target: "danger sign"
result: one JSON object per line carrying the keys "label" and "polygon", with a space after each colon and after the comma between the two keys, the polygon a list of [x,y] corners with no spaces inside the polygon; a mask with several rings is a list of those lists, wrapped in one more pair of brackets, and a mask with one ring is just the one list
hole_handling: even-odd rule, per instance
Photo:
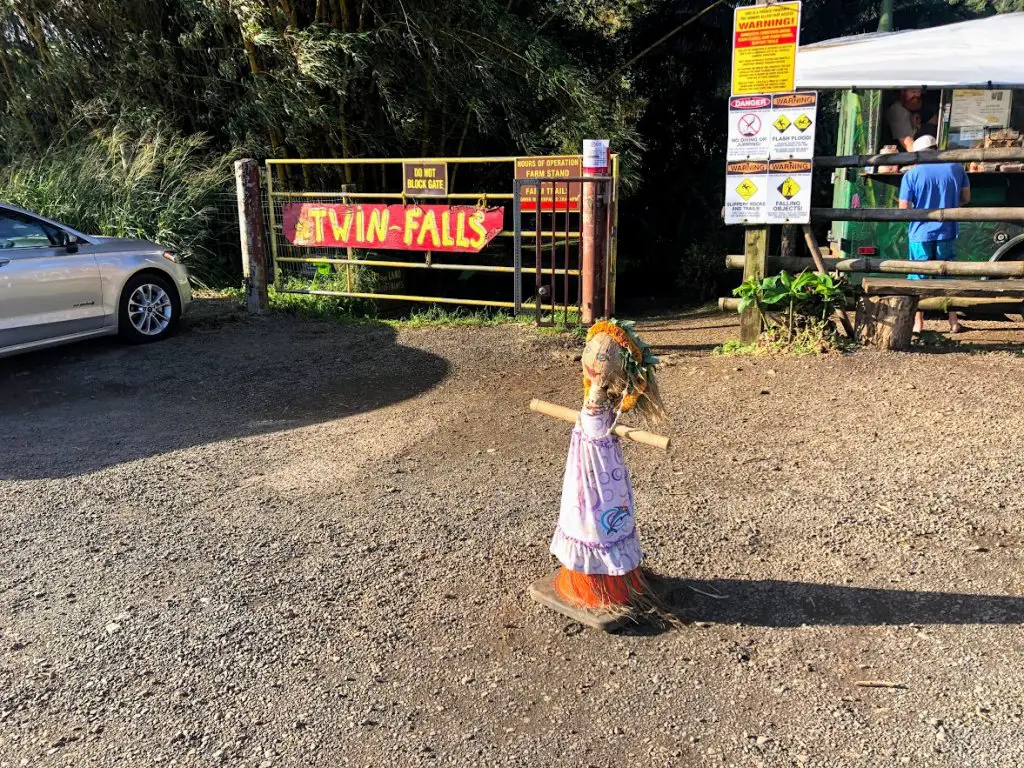
{"label": "danger sign", "polygon": [[784,2],[735,8],[734,17],[732,95],[787,92],[794,90],[796,55],[799,38],[801,2]]}
{"label": "danger sign", "polygon": [[766,182],[767,186],[767,222],[777,224],[804,224],[810,222],[810,212],[812,177],[812,162],[808,160],[773,160],[768,163]]}
{"label": "danger sign", "polygon": [[756,160],[767,160],[769,156],[769,136],[771,105],[771,97],[767,95],[756,95],[729,98],[729,128],[727,154],[727,161]]}
{"label": "danger sign", "polygon": [[769,155],[771,159],[801,159],[808,160],[813,159],[818,96],[816,92],[798,92],[773,95],[770,116],[772,129],[769,133]]}
{"label": "danger sign", "polygon": [[725,208],[725,224],[746,224],[765,223],[768,194],[768,163],[763,161],[727,162]]}

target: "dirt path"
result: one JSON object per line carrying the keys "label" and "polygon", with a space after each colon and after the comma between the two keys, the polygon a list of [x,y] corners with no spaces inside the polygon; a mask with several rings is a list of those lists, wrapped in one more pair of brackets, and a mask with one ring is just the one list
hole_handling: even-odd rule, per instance
{"label": "dirt path", "polygon": [[[247,320],[208,306],[189,332],[146,349],[100,343],[4,361],[0,375],[0,636],[0,766],[308,765],[737,766],[1019,765],[1024,713],[1021,476],[1024,465],[1024,359],[1009,352],[854,356],[775,361],[709,357],[706,351],[731,333],[732,318],[710,313],[648,322],[644,332],[666,358],[661,385],[673,413],[674,451],[667,455],[630,445],[641,533],[651,566],[677,579],[692,623],[682,630],[596,634],[542,610],[525,596],[528,583],[553,565],[546,551],[556,512],[569,428],[525,410],[534,395],[573,406],[580,397],[574,345],[515,327],[394,332],[384,327],[345,327],[281,317]],[[856,680],[901,682],[906,689],[861,689]]]}

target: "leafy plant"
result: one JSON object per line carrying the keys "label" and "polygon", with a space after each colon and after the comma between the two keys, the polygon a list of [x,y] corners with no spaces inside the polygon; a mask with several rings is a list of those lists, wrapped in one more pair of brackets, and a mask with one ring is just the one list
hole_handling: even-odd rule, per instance
{"label": "leafy plant", "polygon": [[[756,309],[765,329],[782,328],[788,342],[792,342],[799,331],[807,325],[825,324],[836,309],[845,299],[844,279],[830,274],[804,271],[794,277],[783,270],[780,274],[760,279],[750,277],[733,291],[734,295],[740,298],[738,309],[741,313],[752,307]],[[777,320],[780,311],[784,319],[783,323]]]}

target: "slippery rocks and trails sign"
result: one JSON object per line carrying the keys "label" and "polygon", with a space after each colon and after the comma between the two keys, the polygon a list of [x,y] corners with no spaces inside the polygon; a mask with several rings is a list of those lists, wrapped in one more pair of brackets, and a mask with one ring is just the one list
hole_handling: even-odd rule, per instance
{"label": "slippery rocks and trails sign", "polygon": [[486,208],[437,205],[409,206],[377,204],[356,205],[299,203],[286,205],[283,212],[283,228],[286,241],[295,246],[450,252],[479,252],[503,229],[504,207]]}

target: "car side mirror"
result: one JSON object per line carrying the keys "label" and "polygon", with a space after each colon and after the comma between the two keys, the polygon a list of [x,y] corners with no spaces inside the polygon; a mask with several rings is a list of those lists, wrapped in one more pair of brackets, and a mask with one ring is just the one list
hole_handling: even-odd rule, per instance
{"label": "car side mirror", "polygon": [[79,249],[79,240],[77,236],[73,235],[67,235],[65,242],[65,247],[68,253],[77,253]]}

